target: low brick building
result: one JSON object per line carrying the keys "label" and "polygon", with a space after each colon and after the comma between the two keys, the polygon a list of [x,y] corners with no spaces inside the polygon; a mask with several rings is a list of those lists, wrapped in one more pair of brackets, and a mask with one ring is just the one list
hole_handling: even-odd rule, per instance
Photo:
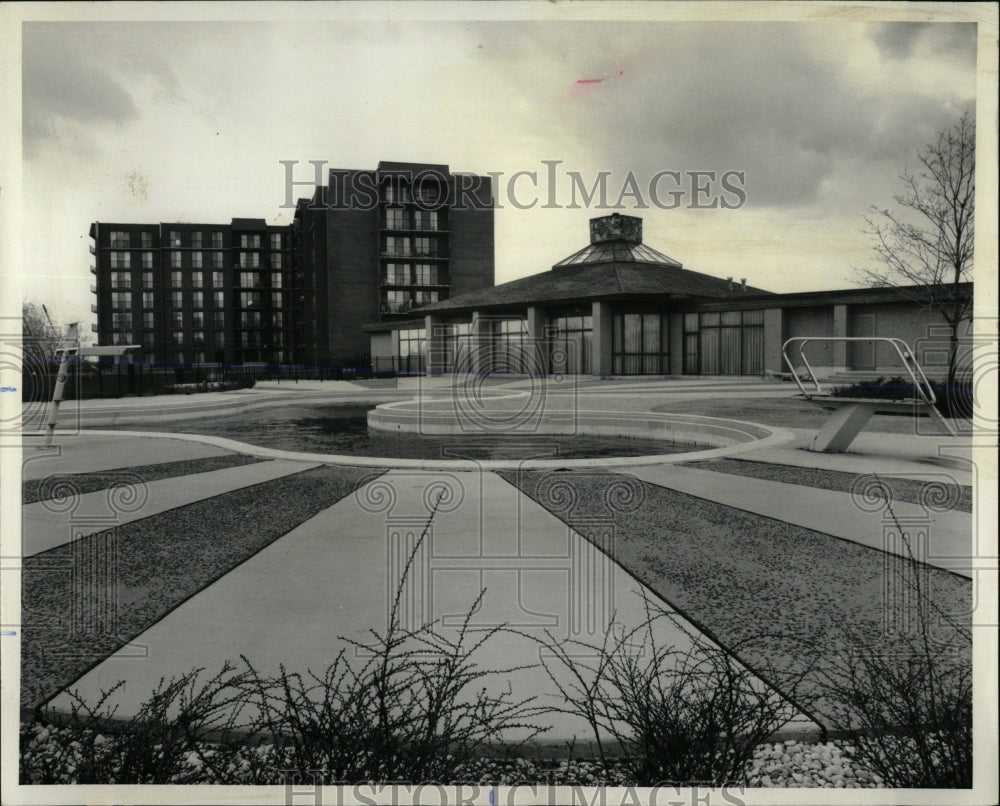
{"label": "low brick building", "polygon": [[[413,372],[491,372],[519,374],[574,373],[596,375],[759,375],[786,372],[781,347],[791,337],[894,337],[904,340],[930,375],[945,376],[949,331],[942,317],[910,301],[899,289],[883,288],[780,294],[685,269],[679,262],[642,243],[642,219],[616,214],[590,220],[591,242],[547,271],[420,308],[401,322],[368,324],[373,366]],[[884,344],[863,340],[810,343],[805,354],[811,365],[824,375],[847,372],[892,373],[903,368],[896,351]],[[972,295],[972,283],[961,285],[959,293]]]}

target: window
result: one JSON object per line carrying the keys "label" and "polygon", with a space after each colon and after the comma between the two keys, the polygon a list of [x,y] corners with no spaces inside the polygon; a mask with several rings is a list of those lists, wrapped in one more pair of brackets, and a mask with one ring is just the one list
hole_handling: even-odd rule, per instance
{"label": "window", "polygon": [[383,312],[392,313],[398,313],[408,310],[410,306],[410,296],[408,291],[396,290],[389,290],[384,293],[382,305]]}
{"label": "window", "polygon": [[272,249],[279,250],[282,248],[282,233],[270,233],[270,245]]}
{"label": "window", "polygon": [[414,254],[422,256],[432,256],[436,255],[436,244],[433,239],[426,237],[417,237],[413,239],[414,250]]}
{"label": "window", "polygon": [[182,262],[182,252],[178,251],[170,251],[170,263],[171,267],[175,268],[179,268],[183,265]]}
{"label": "window", "polygon": [[171,312],[171,323],[173,327],[178,328],[183,328],[184,321],[183,312],[179,310],[175,310]]}
{"label": "window", "polygon": [[192,307],[199,309],[204,307],[204,297],[203,292],[199,291],[194,291],[192,294]]}
{"label": "window", "polygon": [[426,359],[426,340],[424,328],[414,328],[399,331],[399,346],[398,367],[401,371],[418,372],[423,370]]}
{"label": "window", "polygon": [[[143,349],[152,350],[155,348],[155,334],[148,332],[143,335],[142,342]],[[154,357],[151,353],[148,357],[148,361],[151,363]]]}
{"label": "window", "polygon": [[214,344],[216,348],[224,348],[226,345],[225,333],[221,331],[216,331],[214,335]]}
{"label": "window", "polygon": [[392,256],[409,256],[409,238],[394,236],[386,236],[386,244],[385,253]]}
{"label": "window", "polygon": [[181,291],[171,291],[171,303],[172,307],[177,308],[181,308],[183,304],[182,293]]}
{"label": "window", "polygon": [[224,265],[224,254],[220,252],[217,252],[212,254],[212,262],[213,268],[221,269]]}
{"label": "window", "polygon": [[142,314],[143,327],[149,330],[154,329],[155,324],[154,313],[150,311],[147,311]]}
{"label": "window", "polygon": [[416,264],[414,268],[414,282],[419,285],[434,285],[439,284],[438,271],[437,267],[431,264]]}
{"label": "window", "polygon": [[214,327],[221,330],[225,328],[225,313],[222,311],[216,311],[213,317],[213,321]]}
{"label": "window", "polygon": [[130,258],[131,254],[128,252],[113,252],[110,253],[110,264],[112,268],[130,268]]}
{"label": "window", "polygon": [[132,326],[132,316],[131,312],[112,313],[112,329],[119,331],[124,329],[131,330]]}
{"label": "window", "polygon": [[179,231],[169,231],[168,236],[168,244],[172,247],[176,246],[177,247],[181,246],[181,235]]}
{"label": "window", "polygon": [[438,291],[423,291],[419,290],[413,292],[413,304],[416,306],[428,304],[438,301]]}
{"label": "window", "polygon": [[212,248],[223,248],[224,244],[224,240],[222,232],[217,231],[212,233]]}
{"label": "window", "polygon": [[407,211],[403,208],[386,208],[386,227],[390,229],[410,229]]}
{"label": "window", "polygon": [[154,307],[154,296],[153,292],[145,291],[142,294],[142,307],[145,309],[150,309]]}
{"label": "window", "polygon": [[111,296],[112,300],[112,310],[127,310],[131,308],[131,293],[127,292],[112,292]]}
{"label": "window", "polygon": [[280,252],[276,252],[271,254],[271,266],[274,268],[282,268],[282,256]]}
{"label": "window", "polygon": [[140,233],[140,244],[142,248],[147,249],[153,247],[153,233],[148,231],[144,231]]}
{"label": "window", "polygon": [[191,259],[191,264],[193,268],[202,268],[203,264],[203,252],[192,252]]}
{"label": "window", "polygon": [[240,282],[240,286],[243,288],[255,288],[260,286],[260,275],[256,272],[241,272],[239,276]]}
{"label": "window", "polygon": [[[204,332],[201,330],[195,330],[192,335],[192,342],[193,346],[198,347],[204,347],[205,343]],[[194,327],[200,327],[196,322]]]}
{"label": "window", "polygon": [[283,302],[283,297],[282,292],[277,292],[272,292],[272,305],[276,307],[282,306]]}
{"label": "window", "polygon": [[385,282],[389,284],[409,284],[410,268],[409,264],[398,263],[386,263],[386,275]]}
{"label": "window", "polygon": [[272,326],[275,328],[281,328],[283,325],[283,314],[280,310],[272,313]]}
{"label": "window", "polygon": [[205,354],[203,350],[196,350],[193,354],[193,363],[204,363],[205,359]]}
{"label": "window", "polygon": [[669,317],[656,312],[642,313],[615,314],[613,320],[613,371],[617,374],[660,374],[669,372]]}
{"label": "window", "polygon": [[417,211],[415,214],[415,229],[429,231],[438,231],[438,211]]}
{"label": "window", "polygon": [[111,274],[111,288],[131,288],[131,274],[128,272],[123,272],[113,271]]}
{"label": "window", "polygon": [[203,233],[199,231],[191,232],[191,245],[193,248],[200,249],[203,244]]}
{"label": "window", "polygon": [[238,255],[238,266],[241,268],[258,268],[260,265],[260,254],[257,252],[240,252]]}
{"label": "window", "polygon": [[213,291],[214,301],[214,305],[218,308],[224,308],[224,291]]}
{"label": "window", "polygon": [[259,327],[261,324],[261,311],[241,311],[239,319],[240,327]]}
{"label": "window", "polygon": [[271,334],[271,342],[272,346],[279,347],[283,346],[284,343],[283,338],[283,334],[280,330]]}
{"label": "window", "polygon": [[171,342],[173,346],[183,346],[183,338],[184,334],[182,330],[173,330],[172,333]]}
{"label": "window", "polygon": [[581,374],[589,373],[592,363],[592,317],[588,315],[558,315],[547,319],[546,326],[550,348],[549,361],[552,373]]}
{"label": "window", "polygon": [[259,248],[261,244],[261,239],[259,234],[242,234],[240,237],[240,246],[243,248]]}
{"label": "window", "polygon": [[224,284],[224,277],[223,272],[217,271],[212,271],[212,283],[215,288],[223,288]]}
{"label": "window", "polygon": [[260,307],[260,292],[245,292],[240,292],[240,307],[244,308],[255,307]]}
{"label": "window", "polygon": [[142,279],[142,285],[143,289],[153,290],[154,286],[154,276],[153,272],[143,272]]}
{"label": "window", "polygon": [[172,271],[170,274],[170,282],[172,287],[177,288],[182,287],[183,283],[183,275],[181,271]]}
{"label": "window", "polygon": [[271,287],[277,289],[282,288],[282,274],[279,272],[272,272],[270,276]]}
{"label": "window", "polygon": [[390,177],[386,186],[385,201],[390,204],[399,203],[408,203],[410,199],[409,185],[403,183],[398,176]]}
{"label": "window", "polygon": [[417,191],[417,198],[419,202],[429,204],[434,204],[439,201],[441,194],[440,184],[436,183],[425,183],[420,185]]}
{"label": "window", "polygon": [[129,233],[125,231],[110,231],[110,246],[113,248],[130,248],[130,240]]}
{"label": "window", "polygon": [[153,268],[154,264],[154,256],[153,252],[141,252],[141,260],[142,268],[147,268],[145,269]]}
{"label": "window", "polygon": [[173,355],[173,359],[176,364],[184,364],[184,355],[183,351],[174,351],[172,355]]}

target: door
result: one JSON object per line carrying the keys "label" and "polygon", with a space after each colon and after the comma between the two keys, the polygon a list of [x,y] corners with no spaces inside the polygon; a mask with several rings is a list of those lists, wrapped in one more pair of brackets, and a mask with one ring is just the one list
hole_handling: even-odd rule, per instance
{"label": "door", "polygon": [[[850,362],[852,369],[857,370],[873,371],[876,367],[875,343],[871,341],[849,341],[851,358]],[[851,319],[852,325],[852,336],[859,337],[876,337],[876,319],[874,313],[864,313],[862,314],[854,314]]]}

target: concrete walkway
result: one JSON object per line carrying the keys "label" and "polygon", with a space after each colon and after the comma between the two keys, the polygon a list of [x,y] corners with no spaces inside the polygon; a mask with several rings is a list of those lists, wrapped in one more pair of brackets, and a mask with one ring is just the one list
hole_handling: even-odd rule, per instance
{"label": "concrete walkway", "polygon": [[[441,633],[453,637],[481,591],[486,591],[481,606],[471,615],[472,625],[480,630],[503,624],[516,631],[494,635],[474,656],[478,668],[497,670],[528,666],[484,681],[495,693],[511,685],[516,697],[537,696],[540,704],[555,704],[557,689],[540,665],[540,640],[545,634],[599,644],[611,618],[627,629],[640,626],[646,618],[640,587],[623,569],[556,518],[493,473],[455,475],[418,471],[392,471],[350,497],[310,519],[179,607],[135,640],[148,648],[148,658],[111,656],[73,685],[88,700],[123,678],[129,683],[116,702],[120,715],[131,715],[161,680],[201,666],[212,672],[243,653],[263,674],[275,674],[282,662],[292,670],[322,673],[343,647],[357,666],[366,657],[344,639],[367,640],[369,629],[385,630],[397,587],[402,584],[398,618],[404,628],[439,620]],[[543,742],[561,747],[575,736],[584,747],[591,732],[584,721],[565,715],[546,715],[541,723],[553,725]],[[690,649],[694,628],[675,615],[657,619],[652,627],[658,646]],[[425,527],[427,532],[405,581],[401,582],[408,558]],[[794,730],[811,731],[814,725],[801,716]],[[58,709],[67,708],[70,700],[63,695],[52,703]],[[556,666],[553,670],[569,683],[568,673]]]}
{"label": "concrete walkway", "polygon": [[199,444],[177,440],[135,436],[121,436],[114,438],[84,434],[60,435],[52,448],[41,448],[43,438],[26,440],[22,455],[22,480],[38,479],[57,474],[89,473],[141,465],[182,461],[224,455],[232,452],[205,443]]}
{"label": "concrete walkway", "polygon": [[22,556],[27,557],[103,530],[153,516],[184,505],[306,470],[317,465],[299,462],[274,460],[137,484],[112,492],[107,489],[79,495],[74,499],[42,500],[22,507]]}

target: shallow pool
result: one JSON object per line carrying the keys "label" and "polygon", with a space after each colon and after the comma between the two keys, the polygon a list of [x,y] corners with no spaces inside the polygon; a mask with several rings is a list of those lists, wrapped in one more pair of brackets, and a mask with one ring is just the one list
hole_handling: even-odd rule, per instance
{"label": "shallow pool", "polygon": [[369,430],[366,416],[374,405],[300,404],[253,410],[216,417],[154,424],[144,428],[129,425],[126,429],[219,436],[257,446],[301,452],[412,459],[452,459],[501,460],[566,458],[570,459],[654,455],[693,451],[692,446],[676,444],[663,440],[612,436],[518,435],[421,435]]}

